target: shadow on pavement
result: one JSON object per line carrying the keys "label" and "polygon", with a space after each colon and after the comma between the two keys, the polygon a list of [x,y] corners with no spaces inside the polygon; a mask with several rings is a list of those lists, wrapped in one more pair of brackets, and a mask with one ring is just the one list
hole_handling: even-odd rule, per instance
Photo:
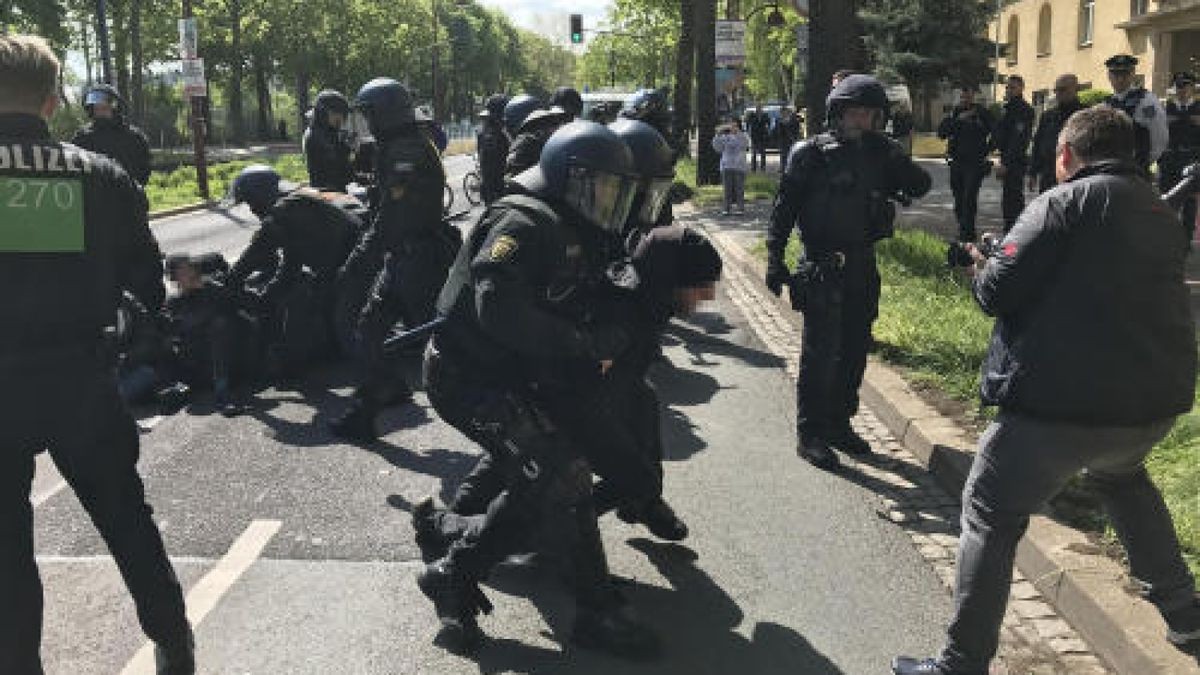
{"label": "shadow on pavement", "polygon": [[637,673],[675,673],[691,675],[724,675],[732,672],[759,675],[842,675],[842,671],[796,631],[772,622],[757,622],[748,638],[737,631],[746,618],[738,603],[696,564],[698,554],[685,546],[636,538],[626,543],[646,556],[671,585],[669,589],[618,578],[616,583],[640,616],[658,630],[664,644],[660,659],[644,663],[626,661],[601,653],[579,649],[571,645],[570,636],[575,613],[573,600],[560,584],[546,584],[547,569],[535,566],[503,566],[496,571],[488,585],[496,591],[530,599],[550,628],[544,636],[562,645],[561,653],[504,639],[490,640],[476,657],[481,674],[507,671],[582,674]]}
{"label": "shadow on pavement", "polygon": [[692,365],[703,366],[716,365],[705,357],[708,355],[724,356],[737,359],[751,366],[761,368],[777,368],[784,365],[784,360],[769,352],[742,345],[713,336],[715,335],[732,333],[735,327],[725,322],[724,317],[717,319],[704,319],[705,323],[695,323],[688,325],[677,322],[671,324],[664,337],[664,344],[668,346],[680,346],[688,352]]}

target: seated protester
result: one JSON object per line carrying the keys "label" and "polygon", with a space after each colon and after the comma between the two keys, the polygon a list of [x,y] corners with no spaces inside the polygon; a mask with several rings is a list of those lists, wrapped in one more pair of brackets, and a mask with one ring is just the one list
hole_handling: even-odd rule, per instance
{"label": "seated protester", "polygon": [[121,398],[127,404],[140,404],[149,402],[158,389],[170,359],[170,343],[160,319],[161,315],[150,312],[133,294],[125,291],[119,301],[113,346],[115,350],[118,388]]}
{"label": "seated protester", "polygon": [[212,387],[216,406],[224,416],[238,416],[244,409],[235,400],[234,387],[247,378],[257,360],[255,315],[261,310],[261,304],[254,296],[236,287],[227,286],[214,278],[212,257],[170,256],[167,261],[168,275],[178,288],[178,293],[168,298],[165,313],[174,347],[172,376],[195,389]]}
{"label": "seated protester", "polygon": [[[271,275],[262,290],[262,298],[278,315],[287,312],[307,312],[308,317],[289,316],[289,324],[305,326],[304,335],[287,334],[271,336],[279,341],[277,353],[285,370],[314,356],[314,352],[330,344],[337,274],[354,246],[362,226],[348,202],[340,204],[337,193],[322,193],[298,188],[282,180],[275,170],[262,164],[245,168],[234,181],[229,194],[233,202],[246,202],[261,222],[260,229],[228,274],[227,284],[240,288],[256,271]],[[299,298],[292,292],[302,288],[297,282],[307,278],[309,286]],[[298,307],[292,300],[303,301]],[[300,274],[307,267],[308,274]]]}

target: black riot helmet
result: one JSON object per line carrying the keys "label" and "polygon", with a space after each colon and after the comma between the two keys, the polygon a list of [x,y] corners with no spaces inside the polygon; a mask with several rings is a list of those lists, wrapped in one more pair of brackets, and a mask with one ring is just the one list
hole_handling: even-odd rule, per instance
{"label": "black riot helmet", "polygon": [[389,78],[375,78],[361,87],[356,96],[354,105],[365,117],[372,135],[377,137],[384,133],[403,126],[415,124],[416,114],[412,97],[408,89],[398,82]]}
{"label": "black riot helmet", "polygon": [[314,120],[317,125],[324,126],[329,126],[328,117],[329,113],[341,113],[344,119],[350,112],[350,105],[345,96],[336,90],[322,90],[317,96],[314,105]]}
{"label": "black riot helmet", "polygon": [[509,101],[509,97],[504,94],[493,94],[487,98],[484,104],[484,108],[480,113],[480,118],[497,123],[503,123],[504,113],[506,107]]}
{"label": "black riot helmet", "polygon": [[620,117],[644,122],[651,125],[665,137],[670,135],[670,118],[669,107],[665,90],[661,89],[640,89],[627,99],[620,113]]}
{"label": "black riot helmet", "polygon": [[509,100],[505,107],[503,114],[505,128],[511,136],[515,136],[526,119],[531,113],[544,107],[542,101],[529,94],[520,94]]}
{"label": "black riot helmet", "polygon": [[600,124],[586,121],[576,121],[561,128],[552,135],[544,147],[537,165],[517,175],[513,181],[531,192],[567,207],[586,222],[609,233],[619,233],[626,221],[637,188],[637,176],[631,151],[616,133]]}
{"label": "black riot helmet", "polygon": [[577,118],[581,115],[583,107],[583,102],[580,94],[576,89],[569,87],[559,87],[553,94],[549,102],[551,106],[556,106],[560,108],[573,120]]}
{"label": "black riot helmet", "polygon": [[83,107],[90,118],[94,116],[94,106],[99,103],[108,103],[113,109],[113,119],[119,119],[123,112],[124,101],[115,87],[105,83],[99,83],[91,86],[84,92]]}
{"label": "black riot helmet", "polygon": [[845,108],[852,107],[861,107],[877,109],[886,114],[890,106],[886,91],[881,83],[873,76],[862,74],[851,74],[840,80],[838,84],[832,88],[826,100],[827,111],[831,119],[836,119]]}
{"label": "black riot helmet", "polygon": [[294,191],[298,186],[288,181],[284,181],[278,172],[270,166],[260,164],[248,166],[241,171],[231,184],[228,196],[225,201],[226,204],[246,203],[255,215],[261,217],[271,210],[278,199],[289,192]]}
{"label": "black riot helmet", "polygon": [[656,223],[663,206],[667,203],[674,180],[675,153],[662,135],[650,125],[637,120],[623,119],[612,123],[607,126],[629,147],[639,179],[637,194],[631,216],[632,224],[648,226]]}

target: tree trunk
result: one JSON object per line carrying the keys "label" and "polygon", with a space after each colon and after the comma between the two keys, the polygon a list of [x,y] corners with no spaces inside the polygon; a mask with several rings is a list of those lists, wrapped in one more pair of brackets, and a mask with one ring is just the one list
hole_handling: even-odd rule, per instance
{"label": "tree trunk", "polygon": [[695,44],[694,40],[695,10],[693,0],[680,0],[680,34],[677,46],[674,99],[674,114],[672,125],[675,146],[683,156],[690,156],[689,131],[691,127],[692,113],[691,105],[695,70]]}
{"label": "tree trunk", "polygon": [[90,39],[91,30],[90,25],[92,18],[86,11],[81,13],[80,18],[80,33],[82,41],[82,54],[85,65],[85,76],[86,74],[85,86],[90,86],[95,81],[93,77],[92,47]]}
{"label": "tree trunk", "polygon": [[306,126],[305,114],[308,110],[310,106],[310,73],[303,66],[296,75],[296,99],[298,119],[297,120],[296,134],[297,138],[301,137]]}
{"label": "tree trunk", "polygon": [[810,135],[818,133],[824,129],[826,120],[825,99],[829,93],[832,76],[838,69],[862,69],[864,58],[856,15],[857,0],[810,0],[809,32],[810,46],[805,91],[807,114],[807,127]]}
{"label": "tree trunk", "polygon": [[116,80],[116,86],[121,96],[128,100],[130,81],[129,55],[130,51],[130,43],[128,27],[128,4],[124,1],[113,1],[110,5],[112,10],[111,21],[113,40],[113,55]]}
{"label": "tree trunk", "polygon": [[260,140],[268,140],[272,134],[272,123],[273,115],[267,58],[261,53],[255,52],[252,63],[257,101],[257,133]]}
{"label": "tree trunk", "polygon": [[130,0],[130,15],[131,71],[130,104],[132,117],[138,124],[142,124],[145,108],[143,82],[144,58],[142,39],[142,8],[143,0]]}
{"label": "tree trunk", "polygon": [[711,146],[717,122],[715,37],[716,3],[711,1],[701,0],[695,4],[696,74],[696,88],[698,155],[697,184],[719,184],[719,156]]}
{"label": "tree trunk", "polygon": [[242,145],[245,140],[245,127],[243,99],[244,61],[242,54],[242,5],[241,0],[229,0],[229,4],[231,27],[231,54],[228,111],[228,125],[231,138],[235,144]]}

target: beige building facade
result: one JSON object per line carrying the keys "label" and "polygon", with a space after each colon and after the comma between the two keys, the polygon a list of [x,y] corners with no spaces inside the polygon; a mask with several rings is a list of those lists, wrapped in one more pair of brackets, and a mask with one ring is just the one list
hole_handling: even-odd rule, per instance
{"label": "beige building facade", "polygon": [[[1001,75],[1018,74],[1025,78],[1027,95],[1036,106],[1052,95],[1053,81],[1060,74],[1075,73],[1082,84],[1104,89],[1109,88],[1104,61],[1114,54],[1129,53],[1139,58],[1137,73],[1144,78],[1144,85],[1163,97],[1169,88],[1172,72],[1200,70],[1200,0],[997,0],[1003,4],[998,21],[992,21],[989,37],[1001,44],[998,71]],[[1003,97],[1000,88],[995,87],[992,95]]]}

